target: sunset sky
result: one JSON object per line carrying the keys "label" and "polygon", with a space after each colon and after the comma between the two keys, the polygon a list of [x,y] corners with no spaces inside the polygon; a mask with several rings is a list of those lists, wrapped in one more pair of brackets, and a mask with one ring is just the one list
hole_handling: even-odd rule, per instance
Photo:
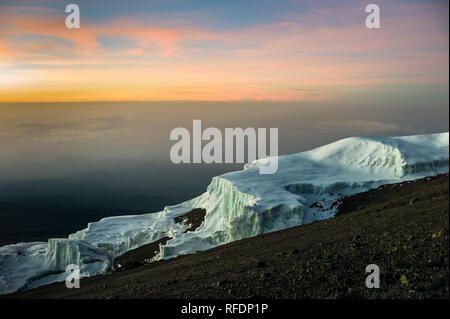
{"label": "sunset sky", "polygon": [[367,1],[275,1],[193,1],[189,0],[171,1],[164,0],[150,1],[76,1],[81,11],[81,29],[67,29],[65,7],[70,1],[15,1],[0,1],[0,102],[107,101],[175,101],[179,100],[238,101],[244,100],[301,101],[345,100],[362,91],[374,97],[387,91],[406,96],[426,91],[437,98],[448,97],[449,63],[448,1],[378,1],[381,11],[381,29],[367,29],[365,25]]}
{"label": "sunset sky", "polygon": [[[0,239],[12,242],[42,240],[53,237],[64,237],[91,222],[107,216],[160,211],[163,207],[185,201],[204,193],[214,176],[242,169],[243,164],[174,164],[169,154],[175,142],[169,138],[172,130],[181,127],[191,131],[194,120],[201,120],[203,130],[212,126],[223,132],[228,128],[278,128],[278,155],[302,152],[351,136],[397,136],[449,132],[449,2],[433,0],[99,0],[0,0],[0,220]],[[381,11],[381,28],[372,30],[366,27],[366,5],[377,3]],[[81,28],[72,30],[66,27],[66,5],[77,3],[81,12]],[[36,235],[45,226],[47,230]]]}

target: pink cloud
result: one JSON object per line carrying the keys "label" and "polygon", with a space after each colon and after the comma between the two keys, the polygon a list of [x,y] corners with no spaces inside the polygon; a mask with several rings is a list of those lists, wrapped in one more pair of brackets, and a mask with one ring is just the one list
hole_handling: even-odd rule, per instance
{"label": "pink cloud", "polygon": [[[33,10],[22,12],[18,9],[13,14],[4,16],[0,22],[0,55],[13,61],[69,66],[80,64],[90,65],[89,69],[73,70],[72,81],[80,81],[79,86],[92,85],[92,81],[101,86],[108,86],[114,78],[116,87],[135,87],[137,83],[142,83],[142,92],[133,92],[138,96],[148,98],[145,92],[156,92],[156,96],[163,98],[221,99],[232,100],[241,99],[278,100],[328,99],[338,96],[340,87],[360,87],[390,83],[441,83],[448,80],[448,30],[441,28],[442,21],[433,18],[437,10],[433,5],[420,5],[410,4],[406,10],[402,6],[389,4],[387,14],[382,15],[381,30],[368,30],[364,24],[364,7],[357,6],[344,10],[320,9],[305,15],[291,15],[278,22],[231,30],[210,30],[187,23],[163,27],[128,17],[124,17],[100,23],[83,21],[80,29],[67,29],[64,24],[65,12],[43,10],[37,15],[30,14]],[[99,38],[104,36],[119,37],[135,42],[132,47],[107,50],[99,44]],[[42,83],[61,81],[63,70],[48,69],[42,72]],[[22,40],[21,35],[47,36],[47,40]],[[108,65],[107,72],[96,66]],[[157,87],[159,82],[167,83],[167,87]],[[127,69],[119,68],[121,64],[127,65]],[[310,90],[297,90],[305,86]],[[68,46],[65,41],[75,44]]]}

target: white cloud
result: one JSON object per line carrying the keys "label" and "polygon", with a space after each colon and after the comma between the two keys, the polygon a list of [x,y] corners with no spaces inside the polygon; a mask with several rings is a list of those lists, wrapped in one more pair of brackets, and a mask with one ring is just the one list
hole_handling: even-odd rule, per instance
{"label": "white cloud", "polygon": [[376,134],[393,133],[400,131],[400,126],[394,123],[374,121],[364,120],[346,120],[342,121],[325,121],[319,122],[318,126],[323,129],[334,130],[343,130],[348,131],[357,132],[356,135],[372,134]]}

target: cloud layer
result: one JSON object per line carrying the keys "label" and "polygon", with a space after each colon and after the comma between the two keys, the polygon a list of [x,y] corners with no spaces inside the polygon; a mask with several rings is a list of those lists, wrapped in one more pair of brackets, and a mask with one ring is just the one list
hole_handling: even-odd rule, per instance
{"label": "cloud layer", "polygon": [[82,24],[80,29],[67,29],[64,23],[66,15],[61,7],[0,6],[0,101],[168,100],[328,100],[339,98],[350,91],[389,84],[448,83],[448,12],[448,2],[380,3],[382,16],[380,30],[370,30],[365,27],[365,5],[361,2],[344,2],[338,7],[315,6],[313,2],[305,1],[309,9],[270,16],[242,26],[235,26],[233,21],[215,25],[202,20],[202,15],[187,11],[184,19],[176,19],[181,12],[165,13],[166,19],[145,19],[141,13],[120,15],[120,7],[116,6],[116,14],[95,20],[81,8]]}

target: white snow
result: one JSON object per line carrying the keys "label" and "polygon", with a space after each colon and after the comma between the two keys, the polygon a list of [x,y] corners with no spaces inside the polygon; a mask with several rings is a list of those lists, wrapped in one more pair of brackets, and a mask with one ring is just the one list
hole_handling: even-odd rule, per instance
{"label": "white snow", "polygon": [[[172,238],[164,245],[160,245],[160,251],[155,260],[201,251],[240,239],[332,217],[337,206],[331,204],[343,197],[383,185],[448,172],[449,154],[449,133],[400,137],[351,137],[305,152],[279,157],[278,171],[271,175],[259,175],[259,167],[268,162],[264,159],[245,165],[244,170],[229,173],[213,178],[205,193],[198,197],[178,205],[166,207],[162,212],[140,215],[109,217],[88,224],[87,228],[70,235],[68,239],[50,239],[46,242],[22,243],[0,247],[0,294],[12,293],[19,290],[32,288],[55,281],[64,281],[67,275],[64,271],[68,264],[76,264],[80,267],[82,276],[90,276],[108,271],[114,257],[118,256],[130,250],[168,236]],[[184,214],[195,208],[204,208],[207,212],[203,224],[193,232],[184,233],[188,226],[174,223],[173,218]]]}

